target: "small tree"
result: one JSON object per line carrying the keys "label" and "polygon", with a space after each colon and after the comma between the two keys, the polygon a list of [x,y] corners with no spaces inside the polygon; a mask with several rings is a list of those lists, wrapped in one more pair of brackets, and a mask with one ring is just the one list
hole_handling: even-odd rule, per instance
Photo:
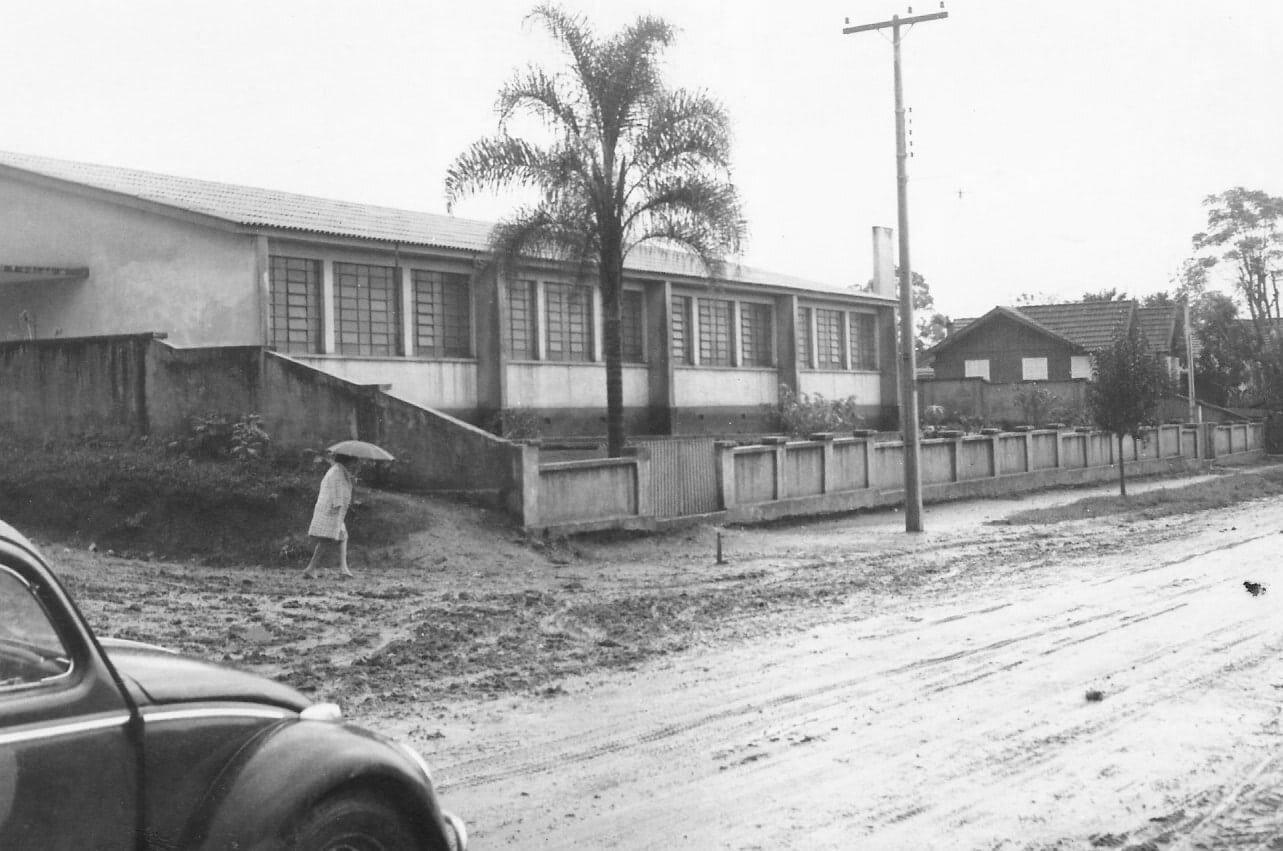
{"label": "small tree", "polygon": [[1126,496],[1123,436],[1139,438],[1143,429],[1156,423],[1159,400],[1170,392],[1170,379],[1159,359],[1148,347],[1138,328],[1134,325],[1127,334],[1118,337],[1110,347],[1093,353],[1095,376],[1088,388],[1088,408],[1096,424],[1117,436],[1120,495]]}

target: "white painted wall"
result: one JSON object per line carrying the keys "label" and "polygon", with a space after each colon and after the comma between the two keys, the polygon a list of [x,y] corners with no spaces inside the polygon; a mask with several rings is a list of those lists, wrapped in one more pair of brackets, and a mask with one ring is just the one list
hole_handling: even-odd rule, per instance
{"label": "white painted wall", "polygon": [[775,405],[778,400],[779,375],[777,369],[719,368],[680,367],[674,370],[674,397],[677,408],[705,408],[711,406],[741,406],[766,404]]}
{"label": "white painted wall", "polygon": [[174,346],[249,345],[262,343],[254,237],[206,227],[155,213],[0,176],[0,264],[90,268],[87,280],[49,283],[0,285],[0,340],[25,338],[28,329],[19,317],[25,309],[35,320],[37,337],[70,337],[163,331]]}
{"label": "white painted wall", "polygon": [[[504,406],[510,408],[606,408],[605,365],[598,363],[522,362],[507,364],[507,399]],[[624,366],[622,371],[623,401],[625,407],[644,406],[648,404],[647,369],[643,366]]]}
{"label": "white painted wall", "polygon": [[819,394],[828,399],[842,399],[854,396],[858,404],[879,405],[883,404],[880,392],[880,377],[877,373],[826,371],[804,371],[800,374],[799,391],[809,394]]}
{"label": "white painted wall", "polygon": [[338,356],[311,356],[291,354],[293,358],[337,377],[360,384],[391,384],[390,394],[423,407],[453,410],[475,408],[478,402],[476,390],[477,367],[475,362],[458,360],[428,361],[397,358],[346,358]]}

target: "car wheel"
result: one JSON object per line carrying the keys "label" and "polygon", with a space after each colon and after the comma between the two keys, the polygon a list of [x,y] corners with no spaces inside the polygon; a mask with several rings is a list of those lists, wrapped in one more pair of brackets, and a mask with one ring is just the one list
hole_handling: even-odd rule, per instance
{"label": "car wheel", "polygon": [[368,793],[355,792],[338,795],[323,801],[303,818],[288,837],[287,847],[301,851],[414,851],[419,847],[415,837],[403,817],[396,809]]}

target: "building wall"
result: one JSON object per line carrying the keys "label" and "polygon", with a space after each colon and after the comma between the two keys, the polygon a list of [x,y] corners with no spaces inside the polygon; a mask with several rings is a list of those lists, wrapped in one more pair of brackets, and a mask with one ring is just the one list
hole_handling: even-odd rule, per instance
{"label": "building wall", "polygon": [[[0,176],[0,264],[89,268],[87,280],[0,285],[0,340],[23,339],[32,332],[39,339],[161,332],[179,346],[259,344],[260,307],[256,278],[255,238],[148,211]],[[21,319],[24,312],[32,319],[33,328]]]}
{"label": "building wall", "polygon": [[1009,383],[1023,381],[1022,358],[1044,357],[1048,359],[1048,381],[1065,381],[1071,379],[1071,357],[1082,352],[1001,315],[986,322],[982,328],[977,329],[935,356],[932,363],[936,378],[944,379],[961,379],[965,377],[965,360],[988,359],[990,363],[989,380],[994,383]]}

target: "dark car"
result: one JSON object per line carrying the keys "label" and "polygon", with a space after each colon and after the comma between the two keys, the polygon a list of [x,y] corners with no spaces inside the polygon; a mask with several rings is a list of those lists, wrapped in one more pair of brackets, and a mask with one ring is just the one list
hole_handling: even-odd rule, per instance
{"label": "dark car", "polygon": [[426,764],[413,750],[343,722],[334,704],[316,704],[292,688],[256,676],[135,642],[96,638],[42,556],[28,540],[0,520],[0,849],[85,851],[89,849],[295,849],[339,851],[460,850],[467,841],[462,822],[440,809]]}

